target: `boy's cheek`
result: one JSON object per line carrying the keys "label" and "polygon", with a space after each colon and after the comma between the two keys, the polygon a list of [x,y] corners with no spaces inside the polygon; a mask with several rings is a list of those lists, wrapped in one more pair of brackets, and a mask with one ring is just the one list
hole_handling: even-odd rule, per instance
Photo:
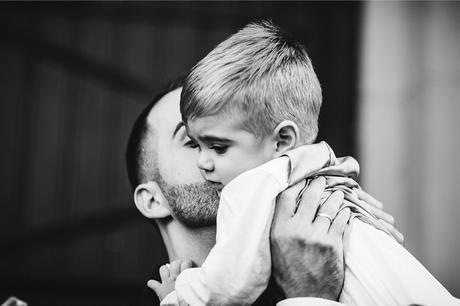
{"label": "boy's cheek", "polygon": [[235,178],[242,173],[248,170],[250,170],[243,167],[241,167],[241,164],[235,163],[231,165],[230,164],[227,173],[224,174],[222,179],[222,183],[225,185],[226,185]]}

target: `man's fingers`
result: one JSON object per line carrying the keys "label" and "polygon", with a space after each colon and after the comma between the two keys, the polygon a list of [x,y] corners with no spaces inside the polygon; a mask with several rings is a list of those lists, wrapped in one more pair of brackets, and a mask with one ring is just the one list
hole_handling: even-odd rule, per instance
{"label": "man's fingers", "polygon": [[361,189],[357,188],[354,189],[360,199],[366,202],[372,206],[381,210],[382,208],[383,210],[383,204],[379,201],[377,200],[366,192]]}
{"label": "man's fingers", "polygon": [[383,224],[389,231],[392,235],[399,243],[403,243],[404,237],[401,232],[398,231],[395,226],[395,220],[393,216],[386,212],[382,210],[383,204],[364,191],[360,189],[354,189],[358,196],[361,201],[360,203],[362,207],[368,210],[377,218],[381,220]]}
{"label": "man's fingers", "polygon": [[350,208],[346,207],[340,211],[339,212],[333,222],[329,230],[330,233],[332,233],[338,237],[342,237],[350,218],[351,213]]}
{"label": "man's fingers", "polygon": [[305,181],[302,181],[290,187],[280,194],[278,197],[275,209],[274,220],[276,219],[276,222],[281,221],[287,220],[293,216],[295,211],[296,205],[296,201],[297,197],[305,185]]}
{"label": "man's fingers", "polygon": [[159,273],[162,281],[169,279],[170,275],[169,268],[168,269],[167,265],[162,265],[159,269]]}
{"label": "man's fingers", "polygon": [[404,241],[404,235],[396,229],[394,225],[388,223],[384,220],[381,220],[385,227],[386,228],[387,228],[392,235],[398,242],[398,243],[402,244]]}
{"label": "man's fingers", "polygon": [[365,209],[371,212],[376,218],[384,220],[385,222],[390,224],[393,225],[395,224],[395,220],[393,216],[384,211],[383,210],[383,204],[365,192],[359,189],[354,189],[356,192],[360,200],[360,205]]}
{"label": "man's fingers", "polygon": [[319,206],[322,193],[324,192],[326,181],[324,177],[319,177],[312,180],[306,190],[304,191],[295,215],[296,218],[300,218],[306,222],[312,222],[314,219]]}
{"label": "man's fingers", "polygon": [[385,222],[390,224],[393,225],[395,224],[395,220],[393,216],[383,211],[383,204],[361,189],[355,188],[354,190],[358,196],[358,197],[360,201],[360,205],[366,210],[370,211],[376,218],[384,220]]}
{"label": "man's fingers", "polygon": [[343,191],[336,191],[331,194],[324,204],[320,207],[314,221],[314,225],[319,231],[324,232],[328,232],[329,228],[330,227],[338,212],[339,208],[343,202],[344,196]]}
{"label": "man's fingers", "polygon": [[376,218],[380,219],[391,225],[395,225],[395,220],[393,216],[378,208],[369,205],[369,208],[370,210]]}
{"label": "man's fingers", "polygon": [[180,267],[180,272],[185,271],[183,270],[191,268],[193,267],[193,263],[192,260],[184,260],[186,261],[182,261]]}

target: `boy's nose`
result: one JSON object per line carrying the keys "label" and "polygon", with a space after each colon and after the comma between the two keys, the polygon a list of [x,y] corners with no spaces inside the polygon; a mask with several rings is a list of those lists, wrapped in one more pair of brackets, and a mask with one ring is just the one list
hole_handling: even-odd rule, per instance
{"label": "boy's nose", "polygon": [[206,172],[210,172],[214,170],[214,165],[212,159],[208,156],[209,155],[205,153],[204,154],[202,150],[201,152],[198,159],[198,167]]}

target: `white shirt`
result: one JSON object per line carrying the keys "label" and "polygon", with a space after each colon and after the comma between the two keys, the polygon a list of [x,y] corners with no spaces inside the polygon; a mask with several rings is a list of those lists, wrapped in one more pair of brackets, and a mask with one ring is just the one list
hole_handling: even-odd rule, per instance
{"label": "white shirt", "polygon": [[[345,175],[355,178],[360,170],[357,162],[351,158],[337,159],[327,144],[323,142],[318,144],[303,146],[290,152],[286,156],[273,160],[240,175],[228,184],[222,191],[217,218],[217,232],[216,243],[201,267],[184,270],[176,280],[175,291],[162,301],[162,305],[247,305],[253,303],[266,287],[271,273],[270,240],[269,236],[277,195],[293,184],[304,178],[319,175],[333,175],[327,179],[328,193],[340,188],[345,191],[345,202],[360,212],[359,218],[380,228],[378,222],[364,209],[365,205],[353,194],[352,187],[358,186],[353,180],[336,175]],[[427,305],[460,305],[438,281],[405,249],[387,234],[355,218],[350,234],[348,251],[345,255],[345,279],[340,301],[349,305],[408,305],[412,303]],[[312,298],[295,298],[280,302],[277,306],[298,305],[337,305],[335,302]]]}

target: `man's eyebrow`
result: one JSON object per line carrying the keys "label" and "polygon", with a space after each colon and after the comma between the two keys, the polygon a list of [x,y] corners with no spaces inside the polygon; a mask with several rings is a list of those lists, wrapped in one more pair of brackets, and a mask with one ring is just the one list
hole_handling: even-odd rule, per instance
{"label": "man's eyebrow", "polygon": [[230,144],[234,142],[233,140],[226,138],[214,136],[209,135],[205,135],[203,136],[198,136],[199,140],[200,140],[207,143],[216,142],[228,143]]}
{"label": "man's eyebrow", "polygon": [[186,125],[185,124],[182,120],[181,122],[179,122],[174,130],[173,135],[172,133],[172,138],[174,138],[179,130]]}

